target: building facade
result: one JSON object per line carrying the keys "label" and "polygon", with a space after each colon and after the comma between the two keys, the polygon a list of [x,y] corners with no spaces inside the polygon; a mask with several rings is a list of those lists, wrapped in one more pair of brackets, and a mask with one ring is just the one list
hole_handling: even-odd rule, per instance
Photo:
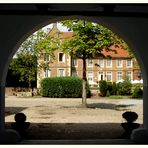
{"label": "building facade", "polygon": [[[87,78],[90,84],[94,85],[96,84],[97,85],[100,80],[105,80],[109,82],[120,82],[127,78],[132,81],[135,80],[141,80],[140,69],[136,60],[136,59],[130,57],[128,51],[123,49],[119,47],[115,47],[113,46],[114,49],[118,51],[116,52],[118,53],[102,51],[105,56],[111,56],[111,58],[99,58],[99,57],[91,59],[87,59],[86,64],[87,62]],[[37,78],[37,88],[41,87],[40,86],[40,82],[43,78],[50,77],[74,76],[77,76],[82,78],[83,74],[83,64],[81,59],[71,58],[71,56],[57,49],[54,53],[55,57],[53,61],[51,63],[49,54],[46,53],[42,53],[42,55],[40,59],[38,59],[38,63],[44,62],[42,63],[48,64],[48,68],[41,69],[38,71]],[[62,32],[62,33],[57,36],[62,40],[71,37],[73,33],[71,32]],[[53,24],[53,27],[49,33],[49,34],[53,34],[59,31],[56,24]]]}

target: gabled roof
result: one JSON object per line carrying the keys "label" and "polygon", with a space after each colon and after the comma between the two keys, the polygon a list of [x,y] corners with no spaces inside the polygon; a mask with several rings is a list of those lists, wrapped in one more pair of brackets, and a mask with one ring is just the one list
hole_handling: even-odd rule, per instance
{"label": "gabled roof", "polygon": [[[125,50],[119,46],[119,47],[112,46],[111,49],[118,51],[117,52],[117,53],[110,51],[108,52],[104,50],[101,52],[106,56],[111,56],[113,58],[125,58],[129,57],[129,53],[128,50]],[[66,39],[72,37],[73,33],[74,32],[60,32],[59,37],[62,39]],[[50,33],[52,32],[56,33],[55,32],[59,31],[55,22],[53,25],[53,27],[50,32]]]}
{"label": "gabled roof", "polygon": [[120,47],[113,47],[115,46],[111,47],[112,49],[117,51],[117,53],[110,51],[108,52],[104,50],[103,51],[102,53],[106,56],[108,56],[108,55],[112,57],[116,58],[120,57],[125,58],[129,57],[129,53],[128,50],[126,50]]}
{"label": "gabled roof", "polygon": [[55,23],[53,23],[53,26],[49,32],[49,34],[52,34],[59,33],[58,37],[62,39],[64,39],[72,37],[73,33],[74,32],[62,32],[57,28],[57,24]]}

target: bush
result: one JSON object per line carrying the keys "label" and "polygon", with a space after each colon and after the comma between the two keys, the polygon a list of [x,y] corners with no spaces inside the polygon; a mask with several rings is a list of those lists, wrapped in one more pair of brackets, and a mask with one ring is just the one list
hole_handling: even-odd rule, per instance
{"label": "bush", "polygon": [[110,92],[111,91],[107,90],[106,97],[110,97]]}
{"label": "bush", "polygon": [[105,97],[107,92],[108,86],[107,82],[104,80],[100,80],[99,82],[99,86],[100,94],[99,95],[103,97]]}
{"label": "bush", "polygon": [[[75,98],[82,97],[82,79],[77,77],[55,77],[51,78],[46,78],[41,81],[41,90],[40,92],[43,97],[47,97],[60,98],[72,98],[70,97]],[[88,83],[87,85],[87,96],[91,95],[90,94],[90,91]]]}
{"label": "bush", "polygon": [[131,93],[132,85],[130,81],[124,80],[126,81],[121,82],[117,84],[117,90],[119,95],[131,95]]}
{"label": "bush", "polygon": [[143,91],[140,86],[136,86],[134,89],[132,94],[132,98],[142,98],[143,94]]}
{"label": "bush", "polygon": [[141,88],[143,88],[143,84],[132,84],[132,93],[133,93],[136,87],[143,89]]}
{"label": "bush", "polygon": [[111,95],[112,93],[112,82],[107,82],[107,89],[106,94],[106,96],[108,91]]}
{"label": "bush", "polygon": [[107,82],[103,80],[102,80],[100,81],[99,82],[100,95],[103,96],[107,96],[107,93],[110,95],[108,96],[112,95],[116,95],[117,93],[117,86],[115,82],[111,83],[113,82]]}
{"label": "bush", "polygon": [[113,95],[117,95],[117,85],[114,81],[112,84],[112,90],[111,94]]}

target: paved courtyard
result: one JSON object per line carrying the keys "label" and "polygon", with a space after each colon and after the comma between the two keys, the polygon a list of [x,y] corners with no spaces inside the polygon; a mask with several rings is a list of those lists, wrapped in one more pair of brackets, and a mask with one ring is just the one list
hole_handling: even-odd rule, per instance
{"label": "paved courtyard", "polygon": [[143,116],[143,104],[142,100],[136,99],[117,99],[97,98],[93,98],[87,99],[88,108],[81,108],[81,98],[49,98],[26,98],[6,97],[6,114],[5,121],[7,126],[9,127],[9,123],[14,122],[14,117],[15,113],[20,112],[24,112],[27,116],[27,121],[32,122],[30,127],[29,132],[31,139],[63,139],[81,139],[86,138],[84,139],[101,138],[119,138],[123,132],[123,130],[120,124],[125,121],[122,118],[122,113],[128,110],[137,112],[139,116],[137,122],[142,124]]}

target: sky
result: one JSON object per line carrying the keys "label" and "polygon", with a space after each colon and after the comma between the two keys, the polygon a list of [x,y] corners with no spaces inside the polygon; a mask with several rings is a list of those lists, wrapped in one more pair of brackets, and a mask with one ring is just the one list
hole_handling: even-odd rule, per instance
{"label": "sky", "polygon": [[[67,27],[63,26],[61,25],[63,24],[57,23],[57,29],[58,27],[59,31],[64,32],[68,32],[68,31]],[[53,27],[53,24],[50,24],[48,25],[44,27],[43,26],[43,30],[48,30],[48,29]]]}

